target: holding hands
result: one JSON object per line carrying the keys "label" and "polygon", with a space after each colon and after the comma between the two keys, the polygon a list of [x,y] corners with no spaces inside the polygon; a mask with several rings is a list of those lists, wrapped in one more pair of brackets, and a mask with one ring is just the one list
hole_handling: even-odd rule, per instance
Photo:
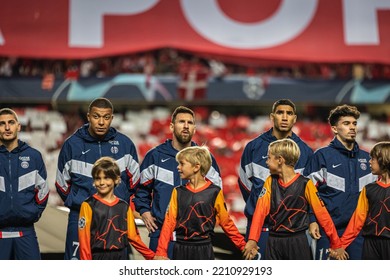
{"label": "holding hands", "polygon": [[154,260],[171,260],[168,258],[163,256],[159,256],[155,255],[153,259]]}
{"label": "holding hands", "polygon": [[243,253],[243,258],[244,256],[245,260],[250,260],[254,258],[257,255],[259,247],[257,246],[257,242],[253,240],[249,240],[246,244],[246,245],[242,253]]}
{"label": "holding hands", "polygon": [[344,248],[332,249],[331,247],[329,250],[329,257],[333,259],[342,260],[347,260],[349,257],[348,253],[346,252]]}

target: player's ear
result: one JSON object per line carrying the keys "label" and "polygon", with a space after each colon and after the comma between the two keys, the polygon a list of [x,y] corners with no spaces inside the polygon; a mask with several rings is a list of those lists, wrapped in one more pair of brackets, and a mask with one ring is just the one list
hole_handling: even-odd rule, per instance
{"label": "player's ear", "polygon": [[338,126],[331,126],[331,129],[335,136],[336,135],[338,134],[337,127]]}
{"label": "player's ear", "polygon": [[293,121],[294,125],[296,123],[297,119],[297,115],[295,115]]}

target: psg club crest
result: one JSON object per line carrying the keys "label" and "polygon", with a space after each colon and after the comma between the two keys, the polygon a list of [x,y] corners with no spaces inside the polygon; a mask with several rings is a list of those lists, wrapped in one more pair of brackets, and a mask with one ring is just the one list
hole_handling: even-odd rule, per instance
{"label": "psg club crest", "polygon": [[117,146],[112,146],[111,149],[111,153],[113,154],[117,154],[119,150]]}

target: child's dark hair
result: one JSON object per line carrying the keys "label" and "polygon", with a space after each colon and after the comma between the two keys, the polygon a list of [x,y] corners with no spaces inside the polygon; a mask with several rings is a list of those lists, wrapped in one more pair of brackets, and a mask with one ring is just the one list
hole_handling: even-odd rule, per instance
{"label": "child's dark hair", "polygon": [[115,160],[110,157],[101,157],[101,158],[97,160],[93,166],[91,174],[92,174],[92,178],[95,179],[98,177],[100,172],[103,171],[106,176],[114,181],[120,178],[120,169],[118,165],[115,161]]}
{"label": "child's dark hair", "polygon": [[376,158],[381,171],[390,175],[390,142],[388,141],[382,141],[384,142],[379,142],[373,146],[373,147],[370,152],[371,159],[372,158]]}

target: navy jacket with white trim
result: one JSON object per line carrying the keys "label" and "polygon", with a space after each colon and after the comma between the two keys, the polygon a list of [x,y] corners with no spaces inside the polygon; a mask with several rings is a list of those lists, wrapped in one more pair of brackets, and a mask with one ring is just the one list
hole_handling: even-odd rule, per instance
{"label": "navy jacket with white trim", "polygon": [[[335,137],[328,146],[321,148],[316,151],[306,167],[303,175],[309,177],[317,187],[320,196],[325,204],[328,211],[332,218],[336,228],[343,228],[347,225],[353,213],[356,208],[359,195],[364,186],[375,181],[377,177],[371,173],[369,162],[370,158],[369,153],[360,149],[358,144],[355,141],[354,148],[350,151]],[[309,217],[311,222],[315,221],[314,214]]]}
{"label": "navy jacket with white trim", "polygon": [[[24,231],[33,231],[33,224],[39,220],[47,204],[49,193],[49,188],[47,182],[47,175],[46,168],[41,153],[24,142],[18,139],[18,147],[9,152],[4,145],[0,146],[0,238],[6,238],[6,232],[17,232],[19,236],[23,236]],[[12,238],[18,236],[8,236]]]}
{"label": "navy jacket with white trim", "polygon": [[120,168],[121,174],[121,183],[116,187],[114,191],[117,196],[125,201],[129,202],[131,195],[135,192],[135,187],[139,181],[139,168],[138,157],[135,145],[128,137],[111,127],[103,139],[97,139],[91,136],[88,131],[89,124],[85,124],[66,140],[61,149],[58,160],[58,166],[56,178],[56,188],[65,205],[72,210],[79,211],[82,202],[87,198],[97,192],[93,184],[91,171],[94,163],[103,156],[108,156],[115,159]]}
{"label": "navy jacket with white trim", "polygon": [[[249,142],[245,147],[241,157],[238,183],[244,200],[246,204],[244,212],[249,221],[251,221],[257,203],[258,197],[263,187],[266,178],[270,175],[268,167],[266,164],[269,144],[277,140],[277,138],[272,135],[273,128],[271,128],[254,139]],[[294,169],[299,173],[302,173],[305,166],[313,153],[312,149],[294,133],[292,133],[291,139],[296,142],[300,150],[300,157]]]}

